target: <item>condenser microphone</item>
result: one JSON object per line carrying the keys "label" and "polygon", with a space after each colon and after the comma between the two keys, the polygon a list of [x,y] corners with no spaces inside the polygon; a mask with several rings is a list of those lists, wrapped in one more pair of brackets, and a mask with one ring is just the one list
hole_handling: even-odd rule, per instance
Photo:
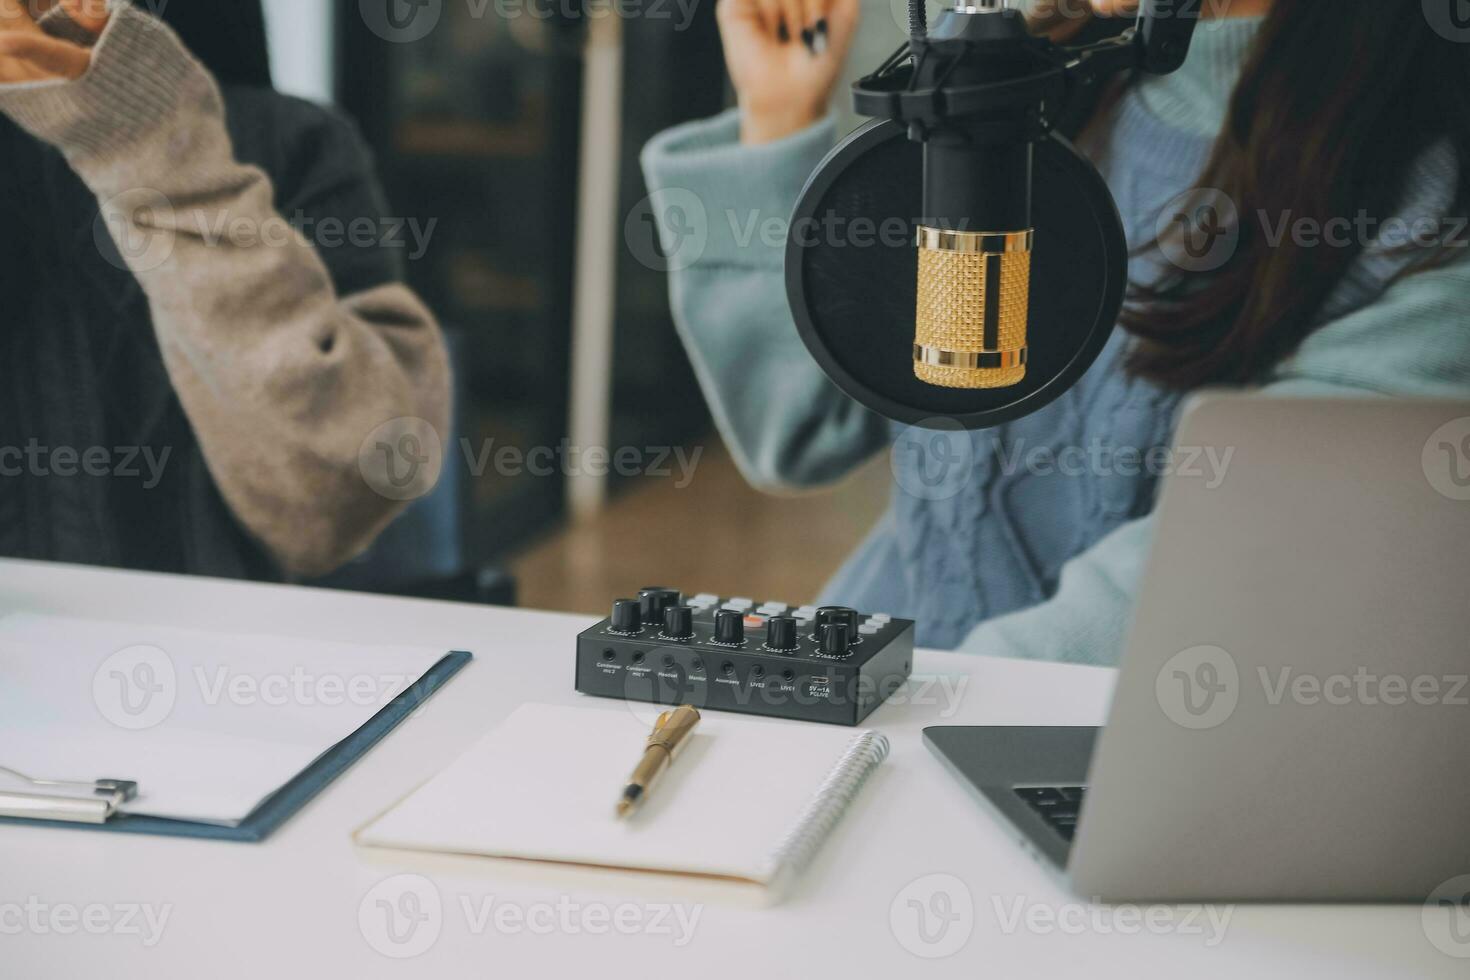
{"label": "condenser microphone", "polygon": [[[928,384],[954,388],[1003,388],[1022,382],[1028,361],[1027,332],[1034,233],[1031,221],[1033,143],[994,128],[1016,110],[1007,108],[942,120],[923,135],[923,208],[917,229],[918,275],[913,356],[915,376]],[[955,9],[936,23],[934,31],[916,39],[928,56],[916,68],[919,84],[942,82],[954,89],[1003,82],[1037,68],[1024,18],[999,0],[975,0],[973,5]]]}
{"label": "condenser microphone", "polygon": [[[1202,0],[1141,0],[1137,21],[1093,20],[1065,46],[1031,32],[1023,12],[1002,0],[963,0],[927,24],[922,0],[910,0],[910,41],[852,87],[855,109],[875,121],[847,136],[812,173],[794,211],[786,262],[787,292],[798,333],[821,368],[843,392],[882,416],[920,426],[981,428],[1022,417],[1053,401],[1084,375],[1115,330],[1127,286],[1128,246],[1112,195],[1094,166],[1058,130],[1081,118],[1106,77],[1121,71],[1171,72],[1183,64]],[[854,227],[907,227],[913,237],[858,247],[801,232],[808,227]]]}

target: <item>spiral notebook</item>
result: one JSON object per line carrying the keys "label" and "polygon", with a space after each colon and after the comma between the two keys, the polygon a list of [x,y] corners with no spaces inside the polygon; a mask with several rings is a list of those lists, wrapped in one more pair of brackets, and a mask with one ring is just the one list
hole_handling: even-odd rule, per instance
{"label": "spiral notebook", "polygon": [[888,740],[879,733],[745,719],[709,712],[641,809],[626,821],[614,818],[614,805],[643,748],[654,715],[629,707],[566,707],[528,703],[438,775],[354,835],[360,845],[715,877],[757,883],[779,893],[806,869],[888,752]]}

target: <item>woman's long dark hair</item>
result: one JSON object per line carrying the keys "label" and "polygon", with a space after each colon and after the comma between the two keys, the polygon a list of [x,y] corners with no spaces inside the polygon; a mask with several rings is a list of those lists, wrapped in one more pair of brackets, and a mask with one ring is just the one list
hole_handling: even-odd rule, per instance
{"label": "woman's long dark hair", "polygon": [[206,66],[221,84],[271,87],[271,81],[265,19],[261,0],[148,0],[139,5],[142,9],[154,12],[177,32],[184,43]]}
{"label": "woman's long dark hair", "polygon": [[[1317,325],[1324,301],[1365,246],[1355,232],[1349,245],[1269,236],[1263,218],[1277,229],[1284,218],[1326,222],[1364,214],[1379,222],[1395,215],[1413,164],[1435,143],[1448,140],[1459,154],[1460,168],[1451,214],[1464,216],[1470,197],[1470,43],[1452,41],[1437,32],[1420,4],[1393,0],[1335,0],[1331,4],[1278,0],[1266,16],[1232,100],[1228,120],[1198,186],[1223,191],[1237,206],[1241,237],[1228,263],[1211,273],[1171,275],[1158,282],[1135,285],[1122,324],[1141,339],[1129,365],[1135,373],[1172,388],[1187,389],[1210,383],[1253,383],[1294,350]],[[1442,262],[1467,252],[1440,247],[1421,249],[1411,269]]]}

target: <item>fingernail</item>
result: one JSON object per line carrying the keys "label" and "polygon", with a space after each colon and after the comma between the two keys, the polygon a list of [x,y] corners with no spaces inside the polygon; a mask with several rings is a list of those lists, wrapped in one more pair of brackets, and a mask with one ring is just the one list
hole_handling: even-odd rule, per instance
{"label": "fingernail", "polygon": [[826,21],[821,19],[817,24],[813,42],[811,46],[813,54],[818,55],[824,54],[828,47],[828,35]]}
{"label": "fingernail", "polygon": [[814,44],[815,38],[814,32],[810,29],[803,29],[801,33],[801,38],[803,43],[809,51],[815,52]]}

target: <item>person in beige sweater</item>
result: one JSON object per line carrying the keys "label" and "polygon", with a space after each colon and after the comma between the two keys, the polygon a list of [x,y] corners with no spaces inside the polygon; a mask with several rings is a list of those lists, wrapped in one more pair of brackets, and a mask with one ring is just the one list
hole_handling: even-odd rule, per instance
{"label": "person in beige sweater", "polygon": [[[165,22],[124,0],[0,0],[0,216],[7,244],[0,248],[0,375],[0,555],[258,578],[298,578],[326,574],[364,550],[408,500],[426,493],[440,467],[429,451],[449,426],[450,376],[443,340],[433,315],[403,283],[397,262],[373,249],[330,248],[307,237],[312,220],[384,220],[375,178],[355,131],[324,109],[253,87],[222,86]],[[122,471],[124,448],[170,462],[150,483]],[[185,8],[224,0],[170,0]]]}

